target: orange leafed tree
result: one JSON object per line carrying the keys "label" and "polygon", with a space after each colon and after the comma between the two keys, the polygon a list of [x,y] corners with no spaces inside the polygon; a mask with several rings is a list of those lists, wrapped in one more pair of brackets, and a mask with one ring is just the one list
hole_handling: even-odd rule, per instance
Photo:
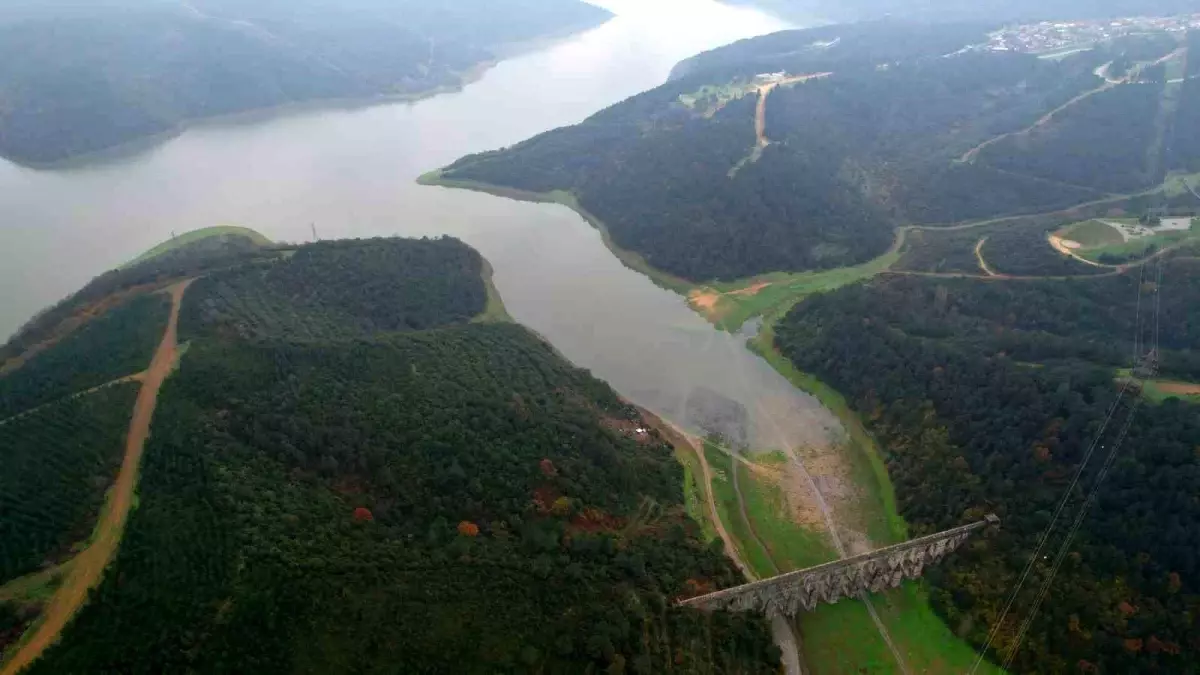
{"label": "orange leafed tree", "polygon": [[476,537],[479,533],[479,527],[474,523],[467,521],[461,521],[458,526],[457,529],[460,535],[470,537]]}

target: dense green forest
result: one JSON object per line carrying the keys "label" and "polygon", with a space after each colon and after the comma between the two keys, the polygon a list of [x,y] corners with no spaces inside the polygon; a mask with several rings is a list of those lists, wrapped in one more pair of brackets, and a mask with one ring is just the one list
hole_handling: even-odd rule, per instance
{"label": "dense green forest", "polygon": [[1149,148],[1157,142],[1158,114],[1164,82],[1122,85],[1087,98],[1057,115],[1048,123],[1027,134],[1011,137],[988,147],[980,155],[980,161],[1001,169],[1070,185],[1089,188],[1111,193],[1131,193],[1161,182],[1165,166],[1147,166]]}
{"label": "dense green forest", "polygon": [[[1157,58],[1177,44],[1166,36],[1127,38],[1060,59],[1040,59],[1028,54],[962,49],[978,41],[984,29],[974,24],[921,25],[890,21],[785,32],[745,41],[684,61],[667,84],[600,112],[576,126],[551,131],[504,150],[465,157],[446,168],[444,177],[541,192],[567,189],[607,227],[616,245],[640,253],[651,266],[693,281],[728,280],[767,272],[833,268],[860,263],[883,253],[893,241],[894,227],[906,224],[944,224],[1060,209],[1150,187],[1162,180],[1171,110],[1163,106],[1163,81],[1117,85],[1088,97],[1082,95],[1105,84],[1095,73],[1109,61]],[[828,77],[776,87],[765,101],[765,147],[755,147],[756,74],[780,71],[796,74],[832,72]]]}
{"label": "dense green forest", "polygon": [[227,329],[245,337],[277,337],[292,340],[318,340],[398,330],[417,330],[466,321],[484,311],[487,294],[481,282],[482,259],[477,252],[452,238],[429,240],[372,239],[325,242],[304,246],[285,258],[267,259],[259,263],[209,274],[195,284],[181,317],[181,338]]}
{"label": "dense green forest", "polygon": [[335,2],[331,0],[193,0],[177,3],[154,0],[112,0],[102,3],[45,2],[6,0],[0,3],[0,107],[0,155],[22,162],[45,163],[107,148],[145,136],[168,132],[193,119],[314,100],[412,94],[460,84],[473,68],[500,57],[514,44],[599,24],[611,14],[579,0],[457,0],[453,3],[370,0]]}
{"label": "dense green forest", "polygon": [[[891,276],[807,299],[795,307],[777,327],[777,344],[798,368],[816,375],[846,395],[884,447],[902,513],[916,533],[935,532],[996,511],[1004,523],[997,537],[976,541],[927,574],[934,606],[954,631],[981,645],[1081,459],[1111,407],[1115,420],[1098,444],[1108,449],[1129,418],[1129,434],[1015,661],[1016,672],[1197,673],[1200,627],[1193,618],[1200,609],[1200,563],[1194,554],[1200,542],[1200,508],[1193,497],[1200,488],[1200,416],[1196,407],[1172,398],[1159,405],[1135,404],[1136,395],[1120,397],[1114,373],[1133,359],[1139,284],[1147,310],[1156,291],[1153,266],[1144,280],[1137,269],[1121,276],[1063,282],[996,282]],[[1195,380],[1200,331],[1193,308],[1200,289],[1195,258],[1178,258],[1163,266],[1161,332],[1165,371]],[[1040,561],[994,646],[1006,650],[1051,564]],[[1078,512],[1084,491],[1094,484],[1103,449],[1068,502],[1067,523]],[[1050,559],[1064,538],[1062,526],[1050,537]],[[1146,312],[1142,324],[1146,339],[1151,335]]]}
{"label": "dense green forest", "polygon": [[709,615],[674,607],[678,597],[741,582],[719,545],[706,545],[683,507],[682,472],[671,447],[653,434],[633,434],[640,415],[604,384],[566,362],[536,335],[518,325],[470,323],[485,299],[481,257],[458,240],[442,239],[333,242],[303,246],[273,264],[256,260],[213,273],[188,289],[181,318],[189,348],[160,395],[133,512],[115,561],[86,607],[28,673],[162,672],[357,673],[775,673],[780,658],[762,618],[744,615]]}
{"label": "dense green forest", "polygon": [[148,294],[139,296],[93,320],[20,367],[0,375],[0,420],[119,378],[139,373],[147,367],[160,340],[167,321],[170,302],[163,294]]}
{"label": "dense green forest", "polygon": [[60,562],[69,552],[72,545],[86,540],[105,493],[119,467],[137,384],[121,384],[47,406],[27,415],[0,425],[0,507],[0,584],[34,571],[47,562]]}

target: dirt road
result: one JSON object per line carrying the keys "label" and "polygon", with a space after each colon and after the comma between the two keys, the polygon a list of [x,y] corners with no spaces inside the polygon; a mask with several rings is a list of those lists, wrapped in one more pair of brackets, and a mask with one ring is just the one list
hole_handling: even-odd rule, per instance
{"label": "dirt road", "polygon": [[[726,554],[742,572],[748,580],[754,581],[758,578],[739,555],[733,539],[726,530],[718,514],[712,490],[712,473],[706,458],[702,442],[677,426],[641,408],[642,416],[650,426],[658,430],[670,442],[677,447],[689,447],[699,460],[702,476],[698,477],[703,482],[702,486],[709,517],[724,545]],[[772,617],[771,626],[774,642],[781,649],[785,675],[805,675],[807,671],[802,666],[799,641],[787,620],[783,617]]]}
{"label": "dirt road", "polygon": [[17,420],[23,418],[47,407],[63,401],[75,399],[98,391],[116,385],[133,382],[142,382],[145,375],[144,371],[119,378],[114,380],[68,396],[57,401],[46,403],[4,419],[0,421],[0,426]]}
{"label": "dirt road", "polygon": [[779,80],[758,87],[759,96],[756,111],[756,130],[757,144],[759,149],[765,148],[770,142],[765,134],[766,114],[766,103],[768,95],[778,86],[805,82],[809,80],[827,77],[834,73],[828,72],[785,77]]}
{"label": "dirt road", "polygon": [[970,163],[975,161],[981,151],[992,145],[1012,136],[1026,135],[1034,130],[1047,124],[1056,116],[1068,108],[1092,96],[1109,90],[1124,81],[1106,81],[1104,85],[1080,94],[1046,114],[1029,127],[1018,131],[1002,134],[983,142],[965,153],[959,159],[959,163]]}
{"label": "dirt road", "polygon": [[46,605],[42,615],[30,635],[0,671],[0,675],[15,675],[35,660],[58,639],[60,633],[86,600],[89,591],[98,585],[105,569],[116,552],[132,505],[145,442],[148,436],[160,388],[174,366],[177,354],[177,325],[180,306],[184,293],[193,280],[185,280],[167,288],[172,300],[171,314],[163,337],[145,374],[134,407],[126,442],[125,454],[116,481],[107,496],[107,502],[95,529],[92,543],[74,558],[67,576]]}
{"label": "dirt road", "polygon": [[993,277],[998,276],[987,264],[982,253],[982,249],[988,238],[985,236],[979,240],[975,247],[974,252],[980,267],[987,276]]}

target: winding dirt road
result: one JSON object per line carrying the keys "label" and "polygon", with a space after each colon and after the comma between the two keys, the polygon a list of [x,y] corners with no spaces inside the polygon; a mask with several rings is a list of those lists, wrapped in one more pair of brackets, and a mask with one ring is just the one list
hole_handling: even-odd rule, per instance
{"label": "winding dirt road", "polygon": [[115,555],[133,503],[142,456],[161,386],[174,367],[177,355],[177,323],[182,298],[193,278],[173,284],[167,289],[172,301],[171,313],[162,339],[142,380],[142,385],[135,403],[126,442],[124,458],[115,482],[110,490],[90,545],[73,559],[68,573],[45,607],[32,633],[0,671],[0,675],[15,675],[35,660],[56,641],[67,624],[84,603],[90,590],[98,585],[106,567]]}
{"label": "winding dirt road", "polygon": [[994,277],[999,276],[988,266],[982,253],[982,249],[988,238],[985,236],[979,240],[975,247],[974,252],[980,267],[985,274],[990,277]]}

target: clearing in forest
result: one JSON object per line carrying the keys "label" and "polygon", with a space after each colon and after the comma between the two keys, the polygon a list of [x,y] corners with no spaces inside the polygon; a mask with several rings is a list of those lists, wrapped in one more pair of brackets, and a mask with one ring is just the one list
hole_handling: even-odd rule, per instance
{"label": "clearing in forest", "polygon": [[899,258],[903,235],[901,230],[890,249],[877,258],[855,266],[824,270],[793,273],[781,272],[761,275],[748,279],[716,283],[692,289],[688,294],[691,307],[720,329],[735,331],[755,316],[771,317],[781,315],[807,295],[828,291],[872,277],[890,268]]}
{"label": "clearing in forest", "polygon": [[99,584],[104,570],[115,555],[132,506],[144,446],[147,439],[160,388],[175,366],[177,354],[177,325],[182,298],[192,280],[185,280],[169,287],[172,305],[166,329],[149,367],[146,371],[135,403],[127,437],[124,457],[116,480],[109,492],[89,546],[77,555],[37,621],[12,656],[0,669],[0,675],[15,675],[35,660],[56,641],[67,624],[85,602],[89,592]]}
{"label": "clearing in forest", "polygon": [[[1143,380],[1142,385],[1142,395],[1151,402],[1160,403],[1169,398],[1177,398],[1187,402],[1200,403],[1200,383],[1171,380]],[[1132,374],[1129,369],[1120,369],[1117,374],[1117,383],[1123,383],[1129,381]]]}
{"label": "clearing in forest", "polygon": [[1069,232],[1069,239],[1058,234],[1062,248],[1054,243],[1055,236],[1051,235],[1050,246],[1085,262],[1113,265],[1137,262],[1160,251],[1171,249],[1188,241],[1200,238],[1200,222],[1188,217],[1165,217],[1150,223],[1143,223],[1133,220],[1104,219],[1076,223],[1060,232]]}

